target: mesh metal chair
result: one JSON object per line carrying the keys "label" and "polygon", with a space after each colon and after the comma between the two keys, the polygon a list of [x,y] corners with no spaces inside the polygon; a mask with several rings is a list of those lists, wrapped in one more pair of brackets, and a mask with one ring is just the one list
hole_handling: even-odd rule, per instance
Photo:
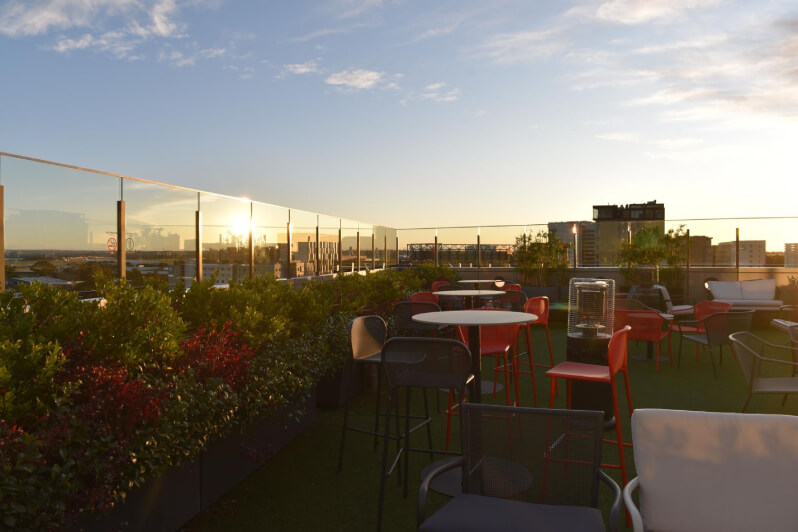
{"label": "mesh metal chair", "polygon": [[676,367],[680,366],[683,339],[694,342],[698,349],[699,345],[709,348],[709,354],[713,370],[713,376],[717,379],[717,371],[712,354],[712,348],[720,345],[720,361],[722,365],[723,345],[729,345],[734,353],[734,349],[729,336],[735,332],[750,331],[754,310],[746,311],[724,312],[712,314],[694,322],[700,331],[693,334],[682,334],[679,346],[679,358]]}
{"label": "mesh metal chair", "polygon": [[[782,405],[786,400],[788,394],[798,393],[798,379],[795,375],[798,368],[798,347],[772,344],[746,331],[731,334],[730,340],[735,348],[735,353],[748,385],[748,391],[746,399],[741,408],[741,412],[744,412],[753,394],[785,394]],[[762,376],[762,367],[786,367],[792,371],[790,376]],[[771,375],[773,371],[767,371]]]}
{"label": "mesh metal chair", "polygon": [[[466,308],[466,298],[461,296],[449,296],[439,295],[439,304],[443,310],[461,310]],[[436,291],[446,291],[461,290],[465,289],[461,285],[453,284],[446,284],[438,287]]]}
{"label": "mesh metal chair", "polygon": [[[595,411],[555,410],[465,403],[462,408],[463,436],[463,456],[430,472],[422,481],[418,501],[418,530],[425,532],[452,531],[500,530],[506,532],[536,530],[588,531],[605,529],[601,512],[598,508],[600,479],[613,491],[613,503],[610,512],[610,526],[615,529],[619,515],[621,491],[618,485],[600,469],[603,425],[603,413]],[[463,494],[455,497],[430,517],[426,518],[426,497],[430,484],[435,476],[455,467],[461,467]]]}
{"label": "mesh metal chair", "polygon": [[[456,390],[459,404],[463,404],[466,386],[473,377],[471,373],[471,354],[467,347],[461,342],[452,339],[395,337],[386,342],[382,350],[382,364],[390,391],[389,401],[386,412],[378,514],[378,530],[381,527],[386,480],[404,459],[404,492],[407,497],[409,455],[411,451],[428,452],[432,458],[434,453],[453,454],[447,450],[433,450],[429,422],[424,423],[427,428],[428,447],[424,449],[414,448],[410,446],[410,436],[413,431],[410,426],[410,397],[412,388],[431,389],[447,389]],[[405,390],[404,433],[400,436],[404,442],[404,446],[398,450],[392,462],[388,468],[388,441],[390,437],[391,413],[398,405],[400,390]],[[424,394],[425,415],[429,418],[429,408]]]}
{"label": "mesh metal chair", "polygon": [[527,297],[525,293],[520,291],[507,291],[500,295],[494,296],[492,298],[493,307],[499,309],[504,309],[519,312],[523,312]]}
{"label": "mesh metal chair", "polygon": [[422,301],[402,301],[395,304],[393,308],[392,313],[396,326],[400,335],[407,336],[435,336],[441,327],[435,324],[427,324],[414,321],[411,317],[417,314],[431,312],[437,312],[442,309],[435,303]]}
{"label": "mesh metal chair", "polygon": [[[377,367],[381,364],[381,351],[387,335],[387,328],[383,319],[375,315],[357,317],[350,323],[352,354],[352,364],[369,365]],[[380,434],[379,429],[380,405],[379,406],[381,376],[378,372],[377,387],[377,397],[375,404],[374,429],[370,430],[349,426],[349,401],[345,401],[343,425],[339,450],[338,471],[342,468],[346,431],[351,431],[373,435],[375,450],[377,445],[377,438]],[[350,378],[350,372],[345,372],[346,378]]]}

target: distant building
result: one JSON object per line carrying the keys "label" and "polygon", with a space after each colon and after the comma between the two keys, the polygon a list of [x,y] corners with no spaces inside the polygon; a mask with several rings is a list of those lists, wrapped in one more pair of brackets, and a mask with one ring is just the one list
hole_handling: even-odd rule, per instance
{"label": "distant building", "polygon": [[598,261],[599,265],[613,265],[617,263],[623,243],[630,241],[631,235],[645,228],[651,228],[664,234],[665,205],[658,203],[655,200],[640,204],[616,205],[593,205],[593,219],[597,223]]}
{"label": "distant building", "polygon": [[785,267],[798,267],[798,243],[785,243]]}
{"label": "distant building", "polygon": [[690,264],[694,266],[712,266],[713,264],[712,237],[698,235],[690,237],[690,247],[689,252],[690,260]]}
{"label": "distant building", "polygon": [[[740,258],[739,262],[740,266],[762,266],[766,265],[765,240],[754,240],[744,241],[739,241],[740,254]],[[737,262],[736,251],[736,241],[723,242],[713,247],[714,261],[714,266],[735,266]]]}
{"label": "distant building", "polygon": [[[598,265],[597,232],[597,223],[589,221],[570,221],[568,222],[550,222],[548,225],[548,232],[555,232],[560,239],[569,243],[573,243],[573,229],[575,224],[577,229],[577,266],[593,266]],[[570,247],[568,251],[568,262],[570,267],[574,267],[574,248]]]}
{"label": "distant building", "polygon": [[33,277],[13,277],[7,280],[7,283],[10,288],[14,288],[20,285],[29,285],[38,282],[54,287],[70,289],[73,287],[73,283],[66,280],[44,276],[35,276]]}

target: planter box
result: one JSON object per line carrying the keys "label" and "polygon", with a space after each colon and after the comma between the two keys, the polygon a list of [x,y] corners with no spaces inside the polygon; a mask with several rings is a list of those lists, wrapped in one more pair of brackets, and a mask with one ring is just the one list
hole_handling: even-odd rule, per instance
{"label": "planter box", "polygon": [[317,390],[317,406],[327,408],[336,408],[342,406],[346,401],[360,392],[362,379],[361,365],[348,361],[344,367],[333,375],[326,377],[320,381]]}
{"label": "planter box", "polygon": [[110,514],[103,516],[85,515],[78,523],[79,529],[98,532],[111,530],[169,532],[176,530],[201,511],[200,472],[199,460],[166,472],[158,478],[151,479],[139,488],[131,490],[125,502],[115,507]]}
{"label": "planter box", "polygon": [[[207,508],[246,477],[260,467],[280,449],[313,423],[316,412],[316,393],[314,389],[310,397],[300,403],[294,403],[267,417],[246,427],[243,433],[236,432],[221,440],[211,443],[200,457],[200,477],[201,509]],[[298,409],[302,409],[304,413],[297,420],[289,416]]]}
{"label": "planter box", "polygon": [[[225,438],[211,443],[195,462],[171,470],[130,492],[125,503],[118,506],[107,516],[85,515],[78,523],[78,529],[90,531],[173,532],[210,505],[259,467],[312,423],[315,419],[316,394],[314,389],[308,398],[300,402],[294,403],[267,417],[248,426],[243,433],[236,432]],[[290,414],[299,409],[304,410],[297,420]]]}

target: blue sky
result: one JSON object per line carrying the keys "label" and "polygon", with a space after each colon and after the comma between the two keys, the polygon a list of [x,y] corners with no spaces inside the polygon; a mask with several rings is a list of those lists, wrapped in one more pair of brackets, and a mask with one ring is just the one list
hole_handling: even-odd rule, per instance
{"label": "blue sky", "polygon": [[665,202],[667,218],[794,215],[798,136],[798,7],[794,1],[683,0],[512,1],[329,0],[320,2],[191,0],[12,0],[0,2],[0,150],[398,227],[531,223],[590,218],[593,203]]}

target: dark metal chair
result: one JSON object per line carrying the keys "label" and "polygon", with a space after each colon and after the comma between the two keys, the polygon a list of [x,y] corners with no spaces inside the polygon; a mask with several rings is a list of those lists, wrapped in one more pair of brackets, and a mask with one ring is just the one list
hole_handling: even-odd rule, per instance
{"label": "dark metal chair", "polygon": [[525,293],[520,291],[507,291],[500,295],[494,296],[492,298],[493,307],[499,309],[504,309],[519,312],[523,312],[527,297]]}
{"label": "dark metal chair", "polygon": [[[387,334],[387,328],[385,323],[379,316],[372,315],[355,318],[350,324],[352,353],[351,363],[367,366],[379,367],[381,363],[381,353]],[[380,434],[379,427],[380,407],[379,403],[381,382],[381,372],[378,372],[377,385],[377,396],[375,404],[375,412],[374,429],[370,430],[349,426],[349,400],[345,401],[344,412],[344,417],[341,437],[337,470],[340,471],[342,467],[346,431],[351,431],[373,435],[375,450],[377,445],[377,438]],[[351,378],[351,372],[345,371],[345,378]]]}
{"label": "dark metal chair", "polygon": [[750,331],[754,310],[741,311],[719,312],[694,321],[681,321],[682,324],[694,323],[699,332],[691,334],[681,334],[679,346],[679,356],[677,364],[677,369],[680,365],[683,340],[687,340],[708,348],[713,370],[713,376],[717,379],[717,371],[712,354],[712,348],[720,345],[720,361],[722,365],[723,346],[728,344],[734,354],[734,348],[729,337],[733,332]]}
{"label": "dark metal chair", "polygon": [[[461,310],[466,308],[466,298],[461,296],[449,296],[439,295],[439,304],[443,310]],[[454,284],[448,284],[439,286],[437,291],[445,291],[462,290],[465,288],[460,285]]]}
{"label": "dark metal chair", "polygon": [[[462,343],[456,340],[439,338],[421,338],[397,337],[386,342],[382,350],[382,365],[390,391],[389,402],[385,412],[385,425],[378,511],[378,531],[381,527],[386,480],[397,467],[401,469],[401,462],[404,458],[404,495],[408,493],[408,468],[410,451],[429,453],[431,460],[436,454],[456,454],[450,451],[433,449],[429,420],[412,428],[410,424],[410,397],[412,388],[429,389],[448,389],[457,391],[458,405],[463,404],[467,383],[474,378],[471,372],[471,355],[469,349]],[[398,408],[400,390],[405,390],[404,432],[398,435],[404,443],[388,467],[388,441],[392,436],[390,431],[392,411]],[[424,424],[427,429],[427,449],[413,448],[410,443],[410,434]],[[424,400],[425,417],[429,418],[429,410],[425,393]]]}
{"label": "dark metal chair", "polygon": [[441,311],[441,309],[437,304],[426,301],[402,301],[395,304],[393,308],[392,313],[399,335],[406,336],[435,336],[442,327],[435,324],[428,324],[416,322],[411,318],[416,314]]}
{"label": "dark metal chair", "polygon": [[[603,413],[595,411],[556,410],[466,403],[462,408],[463,440],[463,456],[432,471],[422,480],[418,501],[418,530],[424,532],[494,530],[506,532],[537,530],[580,531],[605,530],[604,520],[599,509],[599,479],[607,484],[613,492],[613,502],[610,512],[610,528],[615,531],[619,515],[621,492],[619,486],[600,469],[603,426]],[[439,474],[457,467],[461,468],[463,493],[455,497],[430,517],[426,518],[426,497],[431,481]]]}
{"label": "dark metal chair", "polygon": [[[744,412],[753,394],[767,393],[772,394],[784,394],[782,405],[785,404],[788,394],[798,393],[798,379],[795,375],[798,368],[798,347],[778,345],[768,342],[746,331],[731,334],[730,340],[736,348],[735,353],[748,385],[748,393],[740,411]],[[760,373],[763,366],[778,367],[778,366],[791,368],[791,377],[777,376],[765,376]]]}

